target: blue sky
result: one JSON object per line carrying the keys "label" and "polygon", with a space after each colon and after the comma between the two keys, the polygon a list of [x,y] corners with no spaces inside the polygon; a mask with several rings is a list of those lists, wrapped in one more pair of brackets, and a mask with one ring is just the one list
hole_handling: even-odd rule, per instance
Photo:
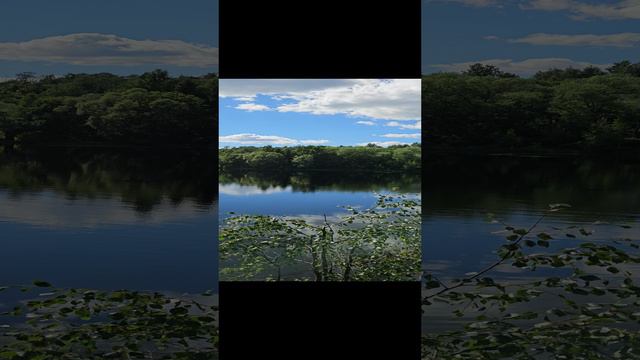
{"label": "blue sky", "polygon": [[580,68],[591,64],[603,67],[625,59],[635,62],[640,61],[640,0],[423,0],[422,14],[423,40],[422,53],[423,73],[465,70],[470,63],[480,62],[499,66],[504,70],[526,76],[541,70],[556,67],[564,68],[570,66]]}
{"label": "blue sky", "polygon": [[56,0],[3,0],[0,12],[0,78],[14,76],[17,72],[30,71],[40,74],[53,74],[60,75],[72,72],[110,72],[120,74],[137,74],[157,68],[169,70],[173,74],[197,75],[217,71],[218,21],[218,0]]}
{"label": "blue sky", "polygon": [[374,143],[384,146],[420,142],[421,110],[420,79],[382,80],[371,79],[353,80],[339,79],[255,80],[220,79],[219,130],[220,147],[248,146],[345,145],[364,145]]}

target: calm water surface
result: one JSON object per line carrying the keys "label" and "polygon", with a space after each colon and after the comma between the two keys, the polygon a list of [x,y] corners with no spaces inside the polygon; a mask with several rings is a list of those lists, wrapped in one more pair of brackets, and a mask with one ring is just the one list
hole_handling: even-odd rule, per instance
{"label": "calm water surface", "polygon": [[[432,156],[425,158],[425,188],[423,206],[423,268],[447,279],[464,277],[465,273],[477,271],[497,260],[494,250],[505,243],[503,225],[490,222],[489,214],[517,228],[528,228],[541,216],[550,203],[569,203],[571,208],[551,215],[542,222],[539,229],[546,230],[553,226],[585,228],[594,232],[588,241],[609,241],[617,239],[640,239],[640,160],[610,159],[601,160],[571,157],[462,157]],[[423,325],[424,331],[439,330],[456,321],[448,309],[433,307],[425,311]],[[502,271],[492,271],[491,277],[517,281],[523,277],[522,272],[509,271],[509,266]],[[563,237],[551,241],[551,250],[580,245],[581,240]],[[523,276],[545,276],[546,272],[540,269]],[[631,225],[631,229],[624,229],[619,225]]]}
{"label": "calm water surface", "polygon": [[0,284],[24,284],[36,279],[44,279],[59,287],[84,287],[103,289],[121,288],[175,292],[201,292],[208,289],[217,289],[217,222],[215,180],[215,159],[214,155],[191,151],[162,152],[126,149],[112,150],[55,148],[0,155]]}
{"label": "calm water surface", "polygon": [[230,211],[239,214],[261,214],[318,218],[325,216],[333,217],[347,213],[342,207],[348,205],[355,207],[366,208],[375,205],[378,193],[395,193],[420,194],[420,175],[390,174],[315,172],[306,173],[270,175],[261,174],[222,175],[219,180],[220,218],[228,216]]}
{"label": "calm water surface", "polygon": [[[542,227],[569,225],[586,226],[596,231],[590,240],[621,238],[640,238],[640,161],[619,159],[600,160],[566,157],[557,158],[496,156],[492,157],[433,157],[425,159],[425,191],[423,205],[423,263],[429,269],[441,271],[446,275],[457,276],[461,273],[478,270],[478,266],[495,259],[492,251],[503,243],[502,225],[490,223],[488,214],[494,214],[496,218],[516,227],[530,227],[551,203],[569,203],[572,208],[554,214],[543,222]],[[633,225],[633,229],[624,229],[618,226],[609,226],[605,223]],[[571,245],[572,241],[566,240],[557,245]],[[605,224],[593,225],[598,221]]]}
{"label": "calm water surface", "polygon": [[[301,218],[312,224],[321,224],[325,216],[331,222],[348,213],[343,206],[366,209],[375,205],[379,194],[400,193],[410,196],[419,196],[421,190],[419,174],[403,174],[312,172],[289,174],[224,174],[220,176],[219,183],[220,209],[220,222],[232,212],[236,214],[268,215]],[[284,279],[293,279],[303,277],[313,278],[313,274],[307,264],[298,266],[289,264],[280,270]],[[248,280],[262,280],[276,275],[269,270]],[[233,259],[221,264],[223,269],[236,267],[237,263]]]}

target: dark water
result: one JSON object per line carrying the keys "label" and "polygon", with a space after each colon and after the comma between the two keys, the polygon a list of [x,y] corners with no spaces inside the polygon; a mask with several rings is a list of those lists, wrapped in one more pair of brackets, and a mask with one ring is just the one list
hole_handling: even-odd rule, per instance
{"label": "dark water", "polygon": [[182,150],[166,151],[134,149],[48,148],[21,153],[1,154],[0,162],[0,284],[24,284],[36,279],[45,279],[56,286],[113,289],[120,288],[177,292],[201,292],[208,289],[217,289],[217,207],[215,154]]}
{"label": "dark water", "polygon": [[[588,240],[603,241],[624,238],[640,239],[640,161],[625,159],[590,159],[574,157],[460,157],[433,156],[425,158],[423,217],[423,266],[432,271],[448,277],[458,277],[467,272],[477,271],[482,266],[496,259],[493,250],[504,243],[503,225],[492,223],[486,214],[493,213],[497,219],[519,228],[527,228],[535,222],[547,208],[549,204],[564,203],[571,204],[571,208],[554,214],[543,221],[539,228],[575,226],[587,228],[595,232]],[[552,242],[556,247],[575,246],[578,240],[567,239]],[[621,224],[634,226],[630,229],[621,228]]]}
{"label": "dark water", "polygon": [[290,174],[224,174],[219,178],[220,212],[221,217],[227,216],[230,211],[239,214],[266,214],[317,218],[327,215],[327,217],[338,216],[347,212],[341,206],[349,206],[365,208],[375,204],[378,193],[420,193],[420,176],[404,174],[309,172]]}
{"label": "dark water", "polygon": [[[551,243],[550,251],[579,245],[581,241],[608,242],[621,239],[640,239],[640,162],[635,160],[615,159],[600,160],[571,157],[545,158],[537,157],[461,157],[434,156],[425,159],[423,215],[423,268],[442,279],[463,278],[466,274],[479,271],[498,260],[495,250],[506,242],[503,224],[495,223],[492,219],[504,222],[517,228],[527,228],[535,223],[545,212],[549,204],[562,203],[571,204],[571,208],[555,213],[544,219],[537,229],[553,233],[553,227],[562,228],[573,226],[594,232],[590,237],[567,238],[562,231]],[[424,307],[422,327],[424,333],[459,329],[480,313],[469,311],[462,319],[450,314],[454,308],[440,304]],[[567,270],[538,269],[534,272],[523,271],[505,264],[486,275],[504,282],[516,283],[527,279],[569,275]],[[537,311],[541,313],[559,304],[545,300],[519,305],[509,309],[514,312]],[[619,225],[631,225],[629,230]]]}

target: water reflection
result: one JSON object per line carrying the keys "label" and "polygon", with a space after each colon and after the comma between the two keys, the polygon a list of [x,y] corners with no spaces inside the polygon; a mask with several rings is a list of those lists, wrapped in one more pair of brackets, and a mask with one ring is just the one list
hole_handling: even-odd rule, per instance
{"label": "water reflection", "polygon": [[412,193],[419,194],[421,190],[419,175],[391,173],[354,173],[323,171],[316,172],[280,173],[251,173],[221,174],[219,178],[220,208],[220,217],[230,213],[284,215],[319,219],[326,215],[331,217],[345,212],[341,206],[368,207],[376,203],[376,193]]}
{"label": "water reflection", "polygon": [[450,214],[456,217],[477,216],[477,212],[492,211],[504,213],[520,210],[531,211],[547,208],[548,204],[557,203],[570,203],[572,207],[571,211],[562,213],[575,220],[594,221],[594,215],[603,216],[607,219],[627,218],[637,216],[640,212],[640,161],[632,159],[593,159],[570,157],[545,158],[539,157],[455,157],[435,156],[425,157],[425,192],[429,200],[425,204],[424,216],[429,217]]}
{"label": "water reflection", "polygon": [[[465,273],[478,271],[498,259],[495,250],[504,243],[504,225],[492,221],[493,216],[517,228],[527,228],[535,222],[552,203],[568,203],[573,207],[551,215],[542,222],[539,229],[565,228],[573,225],[594,231],[588,241],[606,242],[624,239],[640,240],[640,160],[629,158],[598,159],[574,157],[469,157],[431,156],[425,158],[423,218],[423,267],[444,279],[464,277]],[[440,329],[467,319],[454,319],[443,307],[434,306],[426,313],[423,329]],[[492,277],[513,282],[531,280],[531,276],[545,277],[549,272],[539,268],[535,273],[523,272],[507,265],[492,272]],[[549,251],[578,246],[582,240],[566,237],[553,239]],[[631,228],[619,226],[630,224]]]}
{"label": "water reflection", "polygon": [[215,154],[204,151],[184,150],[167,152],[139,149],[49,148],[0,155],[0,230],[3,249],[0,255],[0,283],[27,283],[34,279],[46,279],[58,286],[89,287],[110,289],[121,288],[197,292],[215,287],[217,280],[216,210],[217,196],[214,182],[216,177]]}

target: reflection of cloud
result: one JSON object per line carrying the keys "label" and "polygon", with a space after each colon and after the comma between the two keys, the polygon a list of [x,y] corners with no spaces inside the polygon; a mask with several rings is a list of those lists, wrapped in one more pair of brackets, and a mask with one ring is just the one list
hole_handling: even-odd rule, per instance
{"label": "reflection of cloud", "polygon": [[219,143],[232,143],[250,145],[320,145],[328,143],[329,140],[320,139],[318,140],[300,140],[274,135],[262,135],[245,133],[243,134],[237,134],[222,136],[219,137]]}
{"label": "reflection of cloud", "polygon": [[291,192],[291,186],[283,187],[276,186],[263,189],[255,185],[242,185],[234,183],[230,184],[219,184],[219,193],[228,195],[237,196],[265,195],[287,192]]}
{"label": "reflection of cloud", "polygon": [[90,228],[113,225],[129,225],[141,223],[157,224],[184,220],[196,217],[204,211],[202,207],[190,201],[184,201],[178,205],[173,205],[167,200],[155,205],[153,210],[140,217],[131,204],[126,204],[119,200],[103,198],[95,199],[77,199],[71,200],[60,194],[45,191],[37,193],[23,194],[18,198],[4,193],[0,193],[0,222],[8,222],[55,228]]}
{"label": "reflection of cloud", "polygon": [[445,270],[448,270],[457,266],[461,263],[447,260],[430,260],[422,263],[422,267],[425,272],[429,272],[440,273]]}
{"label": "reflection of cloud", "polygon": [[[301,214],[301,215],[290,216],[286,216],[283,218],[292,219],[297,219],[304,220],[306,223],[314,225],[320,225],[325,223],[324,215]],[[327,219],[330,223],[334,223],[340,221],[341,217],[345,215],[344,213],[337,212],[333,214],[327,214]]]}
{"label": "reflection of cloud", "polygon": [[115,65],[130,66],[150,64],[201,67],[217,66],[218,62],[218,49],[210,46],[189,43],[178,40],[135,40],[110,34],[90,33],[78,33],[66,35],[46,37],[23,42],[0,42],[0,60],[27,61],[40,61],[81,65]]}

